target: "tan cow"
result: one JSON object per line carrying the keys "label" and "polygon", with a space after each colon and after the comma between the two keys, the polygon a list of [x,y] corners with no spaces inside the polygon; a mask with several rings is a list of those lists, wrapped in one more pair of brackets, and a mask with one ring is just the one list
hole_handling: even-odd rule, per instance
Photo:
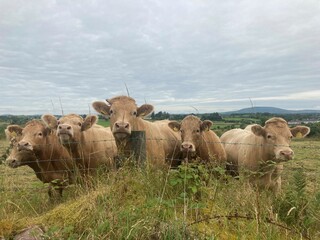
{"label": "tan cow", "polygon": [[65,147],[75,160],[82,171],[93,173],[100,167],[103,166],[110,168],[114,168],[114,158],[117,154],[117,149],[114,138],[110,129],[111,128],[106,128],[96,124],[97,120],[97,116],[88,116],[84,119],[80,116],[76,114],[69,114],[62,117],[58,120],[54,115],[43,115],[42,119],[51,129],[57,129],[57,135],[61,144]]}
{"label": "tan cow", "polygon": [[[5,164],[12,168],[16,168],[22,166],[28,166],[33,169],[38,179],[42,181],[43,179],[42,173],[40,168],[38,165],[36,157],[32,151],[19,151],[17,147],[18,141],[20,141],[20,137],[14,132],[10,132],[10,130],[15,129],[23,129],[16,125],[9,125],[5,130],[6,137],[7,139],[10,143],[10,152],[5,162]],[[21,136],[21,133],[18,134]]]}
{"label": "tan cow", "polygon": [[278,193],[281,189],[281,174],[283,167],[281,163],[292,159],[294,154],[293,150],[289,146],[291,139],[299,133],[301,133],[303,137],[309,134],[311,128],[303,126],[298,126],[293,128],[289,128],[287,123],[284,119],[275,117],[266,121],[264,127],[256,124],[254,125],[250,125],[245,129],[233,129],[226,132],[220,138],[224,145],[227,155],[228,164],[232,165],[232,170],[238,172],[241,168],[251,173],[250,181],[257,185],[270,189]]}
{"label": "tan cow", "polygon": [[224,166],[226,161],[226,153],[223,146],[220,141],[219,137],[210,129],[213,123],[208,120],[201,121],[198,117],[191,115],[187,115],[181,122],[173,121],[169,122],[169,127],[175,131],[180,132],[181,136],[182,143],[180,149],[183,154],[183,158],[191,159],[192,158],[200,158],[201,161],[212,163],[217,166]]}
{"label": "tan cow", "polygon": [[179,154],[179,147],[181,143],[179,134],[171,130],[168,125],[168,120],[152,122],[142,119],[153,111],[153,106],[149,104],[144,104],[138,107],[134,99],[126,96],[119,96],[107,100],[108,104],[98,101],[93,103],[93,106],[96,111],[102,114],[110,117],[110,126],[118,147],[123,155],[129,157],[131,153],[131,145],[130,136],[133,131],[145,131],[146,141],[146,156],[149,164],[157,166],[164,166],[167,164],[172,164],[173,160],[178,158]]}
{"label": "tan cow", "polygon": [[64,188],[67,184],[73,182],[73,162],[69,154],[59,142],[55,132],[51,131],[41,120],[32,120],[27,122],[24,128],[22,128],[16,125],[8,127],[8,131],[17,135],[19,139],[15,151],[11,153],[13,154],[14,152],[18,154],[13,158],[20,159],[21,162],[30,160],[32,154],[33,154],[41,171],[41,180],[45,183],[50,183],[49,190],[49,197],[53,194],[51,186],[61,195]]}

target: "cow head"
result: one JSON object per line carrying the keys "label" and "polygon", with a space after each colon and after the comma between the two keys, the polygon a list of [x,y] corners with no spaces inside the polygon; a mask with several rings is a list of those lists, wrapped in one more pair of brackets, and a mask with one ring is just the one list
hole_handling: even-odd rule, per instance
{"label": "cow head", "polygon": [[202,133],[205,131],[209,131],[213,123],[212,122],[208,120],[202,121],[197,117],[190,115],[182,119],[181,123],[175,122],[177,121],[172,121],[168,123],[169,127],[175,131],[180,131],[181,135],[182,144],[181,144],[180,149],[182,152],[194,154],[195,153],[201,143],[202,139]]}
{"label": "cow head", "polygon": [[139,107],[136,104],[135,100],[130,97],[124,96],[115,97],[107,100],[108,104],[104,102],[97,101],[92,104],[94,109],[98,112],[104,115],[109,116],[110,120],[110,126],[114,136],[117,141],[125,139],[131,135],[131,131],[135,128],[137,123],[137,119],[149,115],[153,110],[153,106],[148,104],[144,104]]}
{"label": "cow head", "polygon": [[[12,137],[14,134],[14,138],[11,137],[11,141],[13,145],[13,149],[7,161],[8,164],[14,166],[19,166],[23,164],[22,161],[24,159],[29,159],[25,161],[35,160],[34,154],[38,153],[43,147],[46,143],[45,137],[51,132],[41,121],[37,120],[33,120],[28,122],[24,128],[17,125],[11,125],[7,127],[7,131]],[[7,137],[8,139],[8,134]]]}
{"label": "cow head", "polygon": [[17,146],[17,142],[13,142],[15,143],[10,143],[12,144],[12,148],[9,155],[6,160],[5,163],[7,165],[12,168],[16,168],[20,166],[34,164],[32,163],[36,163],[37,159],[33,151],[18,150]]}
{"label": "cow head", "polygon": [[81,133],[91,128],[97,121],[97,116],[91,115],[88,116],[84,119],[80,116],[76,114],[69,114],[67,115],[62,117],[58,120],[55,116],[51,115],[44,115],[43,114],[42,119],[47,125],[49,127],[52,129],[56,129],[56,133],[59,138],[61,144],[65,144],[76,143],[81,141]]}
{"label": "cow head", "polygon": [[35,156],[32,152],[28,151],[18,151],[17,145],[21,138],[23,128],[17,125],[9,125],[5,130],[6,137],[7,139],[10,143],[10,153],[5,162],[5,164],[9,166],[10,167],[14,168],[25,165],[28,165],[29,163],[36,162],[36,160]]}
{"label": "cow head", "polygon": [[250,127],[252,132],[256,135],[264,138],[266,147],[270,150],[268,152],[271,158],[278,161],[287,161],[292,159],[294,154],[293,150],[289,146],[292,138],[296,136],[299,133],[304,137],[309,134],[311,128],[304,126],[299,126],[292,128],[290,128],[285,120],[281,118],[271,118],[265,122],[265,126],[263,127],[259,125],[253,125]]}

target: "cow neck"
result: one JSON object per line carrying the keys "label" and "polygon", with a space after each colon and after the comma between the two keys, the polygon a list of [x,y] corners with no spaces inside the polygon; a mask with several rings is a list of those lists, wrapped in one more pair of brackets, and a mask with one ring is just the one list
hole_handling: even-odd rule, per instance
{"label": "cow neck", "polygon": [[270,146],[262,136],[255,136],[255,139],[254,144],[257,145],[253,147],[256,148],[259,153],[259,154],[256,155],[261,157],[260,158],[259,160],[264,162],[269,160],[273,160],[274,157],[270,153],[270,151],[273,152],[273,146]]}
{"label": "cow neck", "polygon": [[27,164],[26,165],[30,167],[35,173],[37,178],[42,181],[43,179],[43,175],[41,169],[38,164],[36,159],[35,161],[31,161]]}
{"label": "cow neck", "polygon": [[61,149],[58,148],[58,139],[55,134],[51,133],[45,138],[44,146],[43,144],[43,150],[39,156],[37,156],[38,160],[38,164],[44,171],[52,169],[51,170],[59,163],[61,156]]}

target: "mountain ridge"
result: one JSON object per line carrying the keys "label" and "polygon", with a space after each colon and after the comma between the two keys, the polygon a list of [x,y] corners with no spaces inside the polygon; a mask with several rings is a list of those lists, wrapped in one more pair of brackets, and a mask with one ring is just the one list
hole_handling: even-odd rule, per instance
{"label": "mountain ridge", "polygon": [[309,109],[301,110],[290,110],[274,107],[265,107],[261,106],[263,107],[244,108],[234,111],[222,112],[220,113],[226,115],[233,114],[237,114],[256,113],[262,113],[281,114],[301,114],[320,113],[320,110],[307,110]]}

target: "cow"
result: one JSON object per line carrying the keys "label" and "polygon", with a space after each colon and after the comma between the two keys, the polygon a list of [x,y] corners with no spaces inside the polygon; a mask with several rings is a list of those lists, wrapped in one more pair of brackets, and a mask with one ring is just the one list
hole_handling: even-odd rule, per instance
{"label": "cow", "polygon": [[228,165],[230,166],[229,170],[238,173],[242,169],[250,173],[249,181],[259,187],[270,189],[276,194],[280,192],[281,188],[281,173],[283,169],[282,163],[287,161],[293,159],[294,153],[290,146],[291,139],[301,133],[303,138],[310,133],[310,128],[305,126],[297,126],[290,129],[287,123],[283,118],[273,117],[266,121],[264,127],[257,124],[247,126],[245,129],[233,129],[226,132],[220,138],[225,147]]}
{"label": "cow", "polygon": [[[29,161],[35,158],[40,169],[41,175],[40,180],[45,183],[49,183],[49,188],[48,193],[50,197],[53,197],[54,192],[58,192],[60,196],[62,196],[62,192],[66,185],[71,183],[74,181],[73,176],[73,172],[74,164],[69,154],[59,142],[55,132],[50,130],[41,120],[34,119],[26,123],[24,128],[16,125],[8,127],[8,131],[17,135],[19,139],[16,148],[12,153],[18,153],[15,157],[17,159],[21,162],[25,161]],[[32,159],[31,155],[34,155]]]}
{"label": "cow", "polygon": [[92,106],[97,112],[110,117],[110,126],[113,134],[116,140],[116,143],[121,154],[126,157],[131,157],[132,143],[130,137],[133,131],[145,131],[146,143],[146,153],[147,163],[149,166],[164,167],[178,164],[174,160],[179,158],[179,148],[181,141],[180,135],[168,127],[168,120],[157,121],[153,122],[148,121],[142,118],[153,112],[154,107],[149,104],[144,104],[138,107],[135,100],[133,98],[125,96],[119,96],[107,99],[107,103],[100,101],[93,102]]}
{"label": "cow", "polygon": [[180,132],[182,144],[180,146],[180,150],[184,159],[191,159],[200,158],[200,160],[213,166],[220,166],[225,167],[226,157],[226,153],[223,146],[220,141],[219,137],[210,129],[213,124],[212,121],[208,120],[201,121],[198,117],[192,115],[188,115],[180,123],[176,121],[171,121],[168,123],[169,127],[175,131]]}
{"label": "cow", "polygon": [[38,165],[36,157],[32,151],[19,151],[17,147],[17,144],[20,139],[17,134],[13,131],[13,129],[17,129],[23,130],[17,125],[8,125],[6,129],[5,130],[6,138],[10,143],[10,148],[9,146],[10,151],[8,156],[5,162],[5,164],[12,168],[16,168],[22,166],[29,166],[34,172],[39,180],[42,181],[43,179],[42,173],[40,168]]}
{"label": "cow", "polygon": [[75,160],[80,170],[84,175],[91,174],[95,174],[98,168],[103,166],[109,169],[113,169],[115,165],[114,159],[117,155],[117,149],[114,138],[110,129],[96,124],[98,119],[97,116],[89,115],[84,119],[80,116],[76,114],[68,114],[58,119],[54,116],[49,114],[42,115],[42,120],[46,123],[48,127],[55,129],[60,142]]}

